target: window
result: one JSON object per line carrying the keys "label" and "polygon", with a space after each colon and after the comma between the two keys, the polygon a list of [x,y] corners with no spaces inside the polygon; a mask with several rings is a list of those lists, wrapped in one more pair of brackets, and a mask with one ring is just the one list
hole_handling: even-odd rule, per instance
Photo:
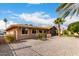
{"label": "window", "polygon": [[22,34],[28,34],[28,29],[24,28],[22,28]]}
{"label": "window", "polygon": [[46,33],[46,30],[44,30],[44,33]]}
{"label": "window", "polygon": [[36,30],[32,30],[32,33],[35,34],[36,34]]}
{"label": "window", "polygon": [[39,30],[39,33],[42,33],[42,30]]}

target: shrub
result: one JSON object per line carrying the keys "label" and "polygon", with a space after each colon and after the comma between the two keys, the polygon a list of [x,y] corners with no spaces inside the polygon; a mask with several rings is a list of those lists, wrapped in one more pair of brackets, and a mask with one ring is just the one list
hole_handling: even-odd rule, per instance
{"label": "shrub", "polygon": [[4,38],[6,43],[10,43],[14,41],[14,36],[12,35],[5,35]]}
{"label": "shrub", "polygon": [[46,40],[46,34],[42,33],[38,33],[37,36],[38,39],[42,40]]}
{"label": "shrub", "polygon": [[63,33],[63,35],[69,35],[69,31],[68,30],[64,30]]}

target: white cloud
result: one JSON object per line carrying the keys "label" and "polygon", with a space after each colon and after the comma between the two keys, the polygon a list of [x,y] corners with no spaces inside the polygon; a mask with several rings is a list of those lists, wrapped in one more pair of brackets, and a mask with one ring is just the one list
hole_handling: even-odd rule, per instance
{"label": "white cloud", "polygon": [[60,25],[64,28],[67,29],[68,25],[74,22],[79,21],[79,17],[74,15],[72,18],[70,16],[66,17],[65,22],[64,21],[63,25]]}
{"label": "white cloud", "polygon": [[5,22],[2,20],[0,20],[0,29],[4,29],[5,27]]}
{"label": "white cloud", "polygon": [[[0,20],[0,29],[5,29],[5,22],[2,20]],[[18,24],[13,21],[8,21],[6,25],[7,27],[6,28],[11,25],[14,24]]]}
{"label": "white cloud", "polygon": [[79,17],[75,16],[74,15],[71,19],[70,16],[69,16],[64,20],[66,20],[64,24],[64,25],[68,25],[67,26],[71,23],[78,21],[79,21]]}
{"label": "white cloud", "polygon": [[32,2],[28,3],[29,4],[42,4],[40,3],[30,3]]}
{"label": "white cloud", "polygon": [[36,13],[26,14],[28,13],[23,13],[20,15],[18,16],[23,20],[30,21],[36,24],[42,24],[43,26],[46,25],[53,25],[53,20],[56,18],[51,18],[49,14],[45,14],[44,12],[34,12]]}
{"label": "white cloud", "polygon": [[[48,14],[44,13],[46,12],[41,12],[27,13],[23,13],[19,15],[20,14],[17,14],[10,10],[8,10],[4,12],[1,13],[7,13],[11,14],[7,17],[13,19],[14,19],[18,18],[19,20],[19,18],[23,20],[23,21],[26,20],[24,21],[29,21],[33,23],[33,24],[37,24],[43,26],[53,26],[54,25],[53,21],[57,18],[53,18]],[[64,24],[63,23],[62,27],[67,28],[68,25],[73,22],[79,21],[79,17],[75,16],[73,16],[70,20],[70,16],[69,16],[64,20],[66,20]],[[5,22],[4,24],[3,20],[0,20],[0,29],[4,29],[5,27]],[[7,27],[8,26],[12,24],[14,24],[16,23],[12,21],[8,21]],[[1,12],[1,11],[0,10],[0,12]]]}
{"label": "white cloud", "polygon": [[18,24],[16,22],[12,21],[8,21],[7,26],[7,27],[13,24]]}
{"label": "white cloud", "polygon": [[[50,18],[52,17],[48,14],[43,13],[45,12],[34,12],[36,13],[26,14],[28,13],[23,13],[18,16],[23,20],[30,21],[34,23],[35,24],[39,24],[39,26],[44,26],[42,27],[49,26],[54,26],[54,20],[57,18]],[[68,17],[67,16],[66,21],[62,26],[61,24],[61,28],[65,28],[66,29],[69,24],[73,22],[78,21],[79,18],[77,17],[73,17],[75,18],[70,19],[70,17]]]}

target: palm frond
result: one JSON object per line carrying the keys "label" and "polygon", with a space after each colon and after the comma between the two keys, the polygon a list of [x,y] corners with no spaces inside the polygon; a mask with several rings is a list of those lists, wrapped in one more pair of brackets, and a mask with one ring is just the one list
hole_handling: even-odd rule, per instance
{"label": "palm frond", "polygon": [[63,14],[61,16],[62,18],[66,18],[70,13],[70,10],[67,11]]}
{"label": "palm frond", "polygon": [[77,17],[79,14],[79,7],[77,10],[77,15],[76,13]]}
{"label": "palm frond", "polygon": [[58,18],[53,22],[56,24],[63,24],[64,21],[63,18]]}
{"label": "palm frond", "polygon": [[71,6],[75,3],[63,3],[65,4],[61,4],[56,10],[56,12],[64,11],[69,9],[70,7]]}
{"label": "palm frond", "polygon": [[58,7],[56,11],[61,18],[63,17],[64,18],[68,16],[69,15],[73,16],[76,12],[78,13],[77,16],[79,14],[79,10],[76,9],[78,8],[74,8],[75,4],[76,3],[66,3],[62,4]]}
{"label": "palm frond", "polygon": [[62,3],[64,4],[60,4],[60,5],[56,10],[57,12],[64,8],[67,4],[68,3]]}

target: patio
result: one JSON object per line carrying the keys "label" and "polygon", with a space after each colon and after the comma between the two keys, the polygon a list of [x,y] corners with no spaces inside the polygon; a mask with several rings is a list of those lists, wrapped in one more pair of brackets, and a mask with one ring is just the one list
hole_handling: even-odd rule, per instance
{"label": "patio", "polygon": [[31,39],[29,40],[22,40],[19,42],[9,44],[10,50],[4,46],[4,48],[8,49],[7,52],[10,51],[12,51],[13,55],[18,56],[70,56],[77,55],[75,56],[79,55],[79,38],[71,37],[60,37],[54,36],[56,37],[53,37],[48,40],[44,41]]}
{"label": "patio", "polygon": [[11,49],[8,44],[0,44],[0,56],[13,56],[13,53]]}

